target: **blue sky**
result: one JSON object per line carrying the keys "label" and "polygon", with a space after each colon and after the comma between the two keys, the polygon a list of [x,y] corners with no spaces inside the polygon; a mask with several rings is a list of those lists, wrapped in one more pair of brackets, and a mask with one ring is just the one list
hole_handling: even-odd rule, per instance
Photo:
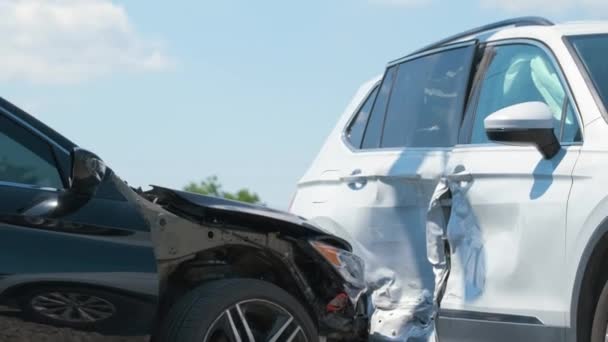
{"label": "blue sky", "polygon": [[134,185],[156,184],[175,187],[213,175],[219,176],[226,190],[248,187],[257,192],[269,206],[286,208],[297,181],[311,161],[353,93],[361,83],[382,71],[385,63],[434,40],[482,24],[519,15],[544,15],[556,21],[594,19],[608,7],[603,0],[481,0],[459,1],[415,0],[202,1],[198,0],[173,2],[164,1],[56,0],[1,0],[0,5],[0,31],[6,39],[0,52],[0,95],[30,112],[80,145],[97,153],[123,178]]}

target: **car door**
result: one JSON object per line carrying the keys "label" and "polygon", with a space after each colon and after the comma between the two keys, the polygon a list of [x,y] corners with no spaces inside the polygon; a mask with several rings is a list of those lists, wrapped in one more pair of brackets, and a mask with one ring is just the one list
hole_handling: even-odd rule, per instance
{"label": "car door", "polygon": [[[10,111],[10,107],[0,107],[0,340],[45,340],[60,333],[63,340],[81,340],[91,333],[99,333],[115,335],[146,335],[154,316],[158,289],[155,258],[146,225],[134,207],[122,199],[110,182],[102,183],[95,197],[89,199],[75,210],[51,217],[45,215],[47,205],[57,205],[61,195],[67,191],[69,180],[61,161],[69,165],[70,153],[67,146],[59,144],[40,131],[49,129],[44,125],[38,129],[22,119],[21,114]],[[134,318],[136,324],[126,322]]]}
{"label": "car door", "polygon": [[[565,261],[565,243],[567,202],[572,183],[572,172],[577,159],[582,136],[576,107],[558,64],[547,47],[534,41],[504,41],[490,44],[486,47],[477,89],[467,111],[460,144],[455,147],[448,164],[447,173],[454,191],[452,218],[459,221],[448,235],[452,252],[450,273],[445,294],[441,303],[440,338],[444,341],[562,341],[569,303],[561,278]],[[554,132],[561,141],[561,151],[551,159],[545,159],[534,146],[510,145],[499,144],[489,141],[485,132],[483,121],[487,116],[504,107],[530,101],[540,101],[548,105],[554,115]]]}
{"label": "car door", "polygon": [[[345,137],[351,151],[335,163],[336,184],[328,204],[331,208],[328,216],[342,229],[366,260],[368,278],[376,290],[374,301],[378,312],[384,311],[393,316],[393,310],[413,310],[418,304],[423,305],[434,286],[434,277],[426,258],[425,222],[428,205],[435,186],[446,165],[448,153],[457,140],[473,60],[476,48],[475,42],[466,42],[396,61],[389,65],[378,89],[374,103],[362,105],[363,110],[371,106],[371,112],[361,111],[346,128]],[[396,315],[392,318],[375,319],[374,322],[400,319]],[[384,327],[374,326],[372,328],[390,335]]]}

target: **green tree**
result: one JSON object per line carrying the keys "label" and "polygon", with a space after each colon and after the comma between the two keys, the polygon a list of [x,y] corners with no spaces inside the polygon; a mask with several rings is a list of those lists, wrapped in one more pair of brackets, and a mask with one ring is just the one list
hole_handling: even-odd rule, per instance
{"label": "green tree", "polygon": [[199,183],[191,182],[183,188],[186,191],[212,196],[225,198],[227,199],[256,204],[261,204],[261,200],[257,193],[251,191],[245,188],[241,189],[234,193],[227,192],[222,190],[222,187],[217,176],[210,176]]}

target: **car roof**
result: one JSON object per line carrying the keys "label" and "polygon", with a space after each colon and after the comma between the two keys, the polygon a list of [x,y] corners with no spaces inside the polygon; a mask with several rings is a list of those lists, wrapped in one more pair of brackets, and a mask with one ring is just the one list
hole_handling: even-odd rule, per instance
{"label": "car roof", "polygon": [[455,43],[473,39],[477,39],[482,42],[490,42],[504,39],[531,38],[542,40],[553,38],[560,38],[564,36],[602,34],[608,34],[608,21],[580,21],[576,22],[567,22],[544,26],[533,26],[507,27],[461,38],[453,42]]}
{"label": "car roof", "polygon": [[586,34],[608,33],[608,21],[573,21],[571,22],[567,22],[555,25],[554,29],[561,32],[563,35]]}
{"label": "car roof", "polygon": [[491,41],[499,39],[512,38],[520,38],[545,36],[567,36],[574,35],[597,34],[601,34],[608,33],[608,21],[579,21],[575,22],[567,22],[544,26],[536,26],[508,27],[496,30],[492,32],[487,32],[480,34],[475,37],[469,37],[469,39],[473,38],[477,38],[483,41]]}
{"label": "car roof", "polygon": [[540,40],[560,39],[564,36],[594,34],[608,34],[608,21],[581,21],[567,22],[555,24],[541,17],[520,17],[486,25],[479,28],[473,29],[430,45],[398,59],[393,62],[422,53],[453,44],[477,39],[481,42],[489,42],[506,39],[517,39],[530,38]]}

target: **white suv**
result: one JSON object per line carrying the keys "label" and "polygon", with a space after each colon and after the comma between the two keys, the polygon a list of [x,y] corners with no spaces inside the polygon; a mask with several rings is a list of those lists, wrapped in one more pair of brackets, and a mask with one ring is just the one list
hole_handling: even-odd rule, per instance
{"label": "white suv", "polygon": [[465,256],[458,247],[450,250],[451,268],[441,306],[438,326],[440,341],[605,341],[608,313],[608,22],[587,22],[555,24],[541,18],[528,17],[499,22],[449,38],[388,64],[384,77],[373,80],[361,88],[327,140],[313,164],[300,181],[290,211],[317,222],[357,244],[369,264],[373,281],[390,279],[384,295],[374,296],[378,308],[399,306],[408,289],[434,289],[433,271],[427,260],[425,224],[427,212],[434,190],[442,176],[461,185],[471,220],[463,223],[478,227],[462,238],[474,245]]}

